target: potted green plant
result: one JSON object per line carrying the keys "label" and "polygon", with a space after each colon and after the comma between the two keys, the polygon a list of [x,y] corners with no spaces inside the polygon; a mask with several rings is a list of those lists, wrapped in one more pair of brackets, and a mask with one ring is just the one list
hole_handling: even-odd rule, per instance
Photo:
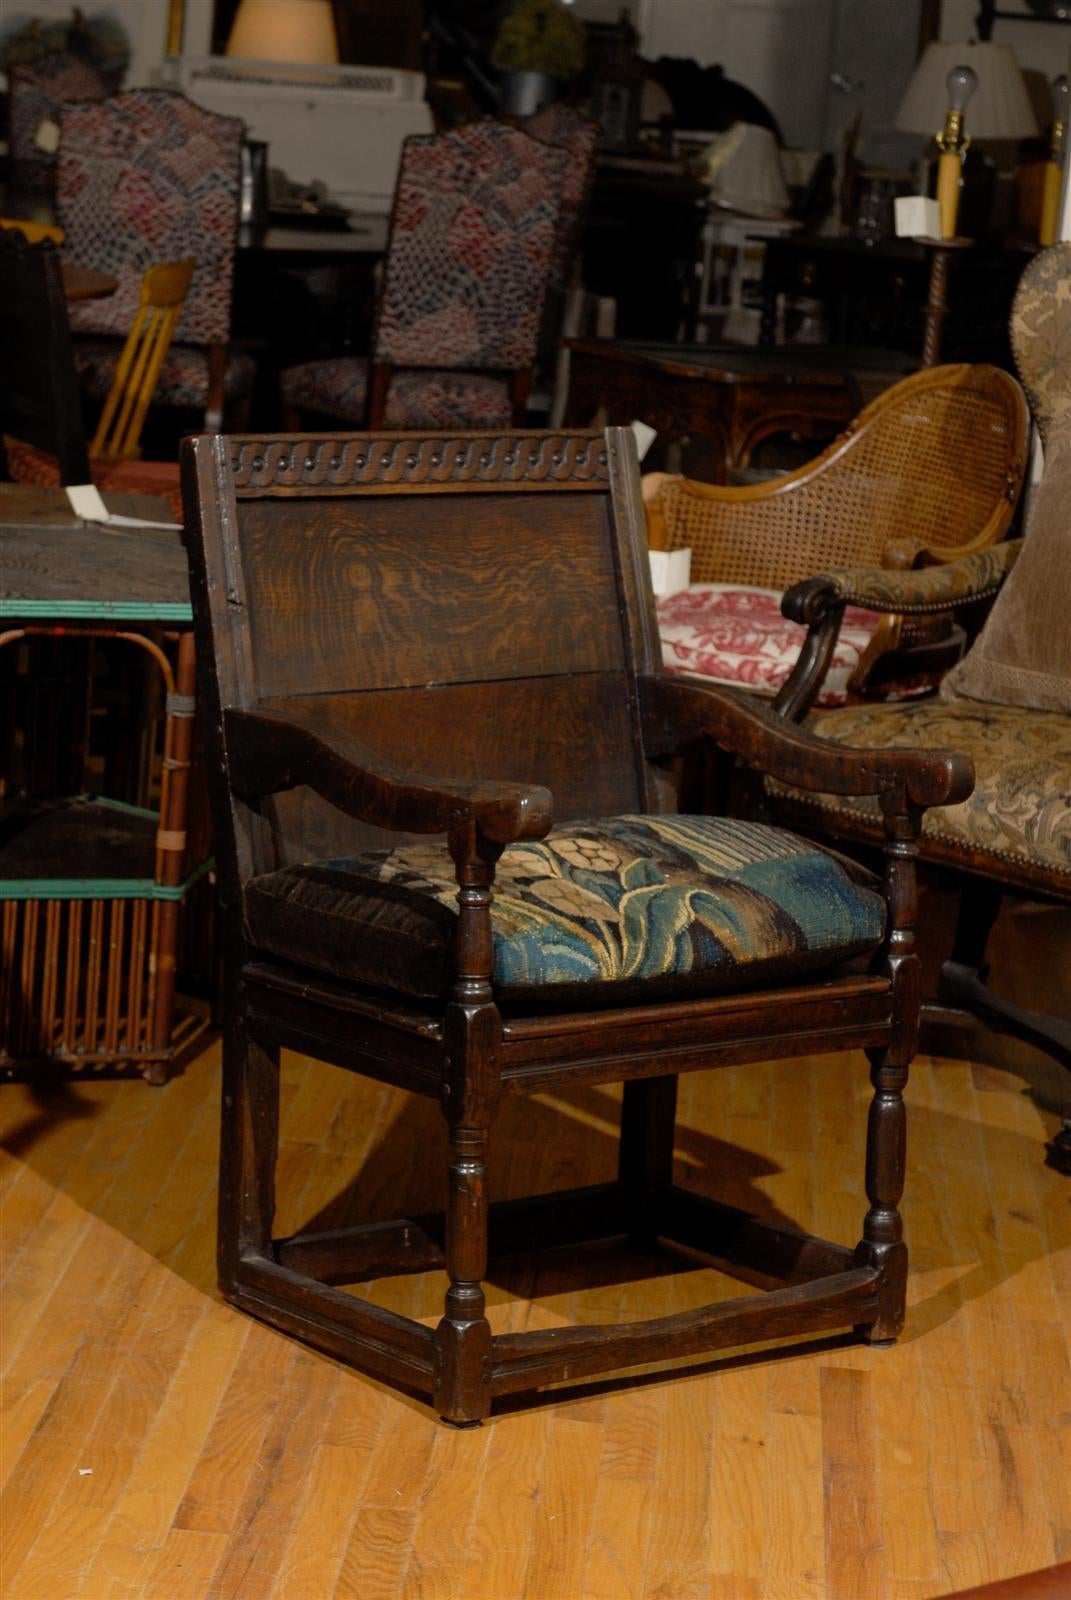
{"label": "potted green plant", "polygon": [[492,52],[492,64],[503,76],[502,110],[519,115],[531,114],[542,105],[556,98],[562,84],[576,76],[583,65],[586,35],[583,23],[559,0],[518,0],[513,10],[503,21]]}

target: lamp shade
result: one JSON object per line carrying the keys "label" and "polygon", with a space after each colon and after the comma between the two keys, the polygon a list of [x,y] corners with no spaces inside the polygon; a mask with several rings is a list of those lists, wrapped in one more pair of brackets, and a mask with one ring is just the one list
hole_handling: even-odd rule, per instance
{"label": "lamp shade", "polygon": [[331,0],[241,0],[226,47],[226,54],[233,57],[299,63],[331,64],[338,62],[338,46]]}
{"label": "lamp shade", "polygon": [[706,159],[706,174],[711,201],[724,207],[761,218],[780,218],[787,212],[790,200],[784,179],[776,137],[769,128],[737,121],[710,145]]}
{"label": "lamp shade", "polygon": [[967,105],[964,117],[964,130],[974,140],[1018,139],[1038,134],[1039,129],[1023,76],[1011,46],[990,42],[952,43],[935,41],[928,44],[915,69],[895,117],[895,129],[906,133],[935,134],[942,128],[950,101],[946,78],[956,67],[969,66],[977,76],[978,84]]}

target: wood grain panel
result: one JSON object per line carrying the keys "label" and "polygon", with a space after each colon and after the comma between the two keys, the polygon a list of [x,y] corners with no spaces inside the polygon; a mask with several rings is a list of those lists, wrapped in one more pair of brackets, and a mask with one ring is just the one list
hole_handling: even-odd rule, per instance
{"label": "wood grain panel", "polygon": [[[299,719],[304,709],[364,742],[385,758],[407,769],[442,777],[538,783],[552,790],[556,821],[642,810],[640,779],[630,756],[628,689],[623,675],[600,673],[392,691],[373,695],[290,697],[267,704]],[[306,788],[276,797],[267,809],[274,817],[282,862],[320,858],[364,848],[392,848],[401,838],[346,818]],[[586,751],[583,763],[576,760],[577,749]]]}
{"label": "wood grain panel", "polygon": [[606,495],[563,492],[549,497],[516,493],[482,497],[478,516],[470,503],[448,497],[309,501],[256,501],[240,508],[240,540],[260,696],[384,688],[620,668],[625,660]]}

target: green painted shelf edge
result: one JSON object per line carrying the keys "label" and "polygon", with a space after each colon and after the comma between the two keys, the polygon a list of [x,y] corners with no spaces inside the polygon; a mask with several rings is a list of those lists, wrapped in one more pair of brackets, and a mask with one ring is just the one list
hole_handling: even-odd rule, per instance
{"label": "green painted shelf edge", "polygon": [[0,618],[64,620],[145,621],[192,622],[192,611],[189,602],[92,601],[88,600],[56,601],[9,598],[0,598]]}
{"label": "green painted shelf edge", "polygon": [[[171,886],[158,884],[151,878],[105,879],[0,879],[0,900],[87,900],[142,899],[166,901],[181,901],[191,887],[215,867],[214,856],[202,863],[180,884]],[[132,811],[140,808],[128,807]]]}

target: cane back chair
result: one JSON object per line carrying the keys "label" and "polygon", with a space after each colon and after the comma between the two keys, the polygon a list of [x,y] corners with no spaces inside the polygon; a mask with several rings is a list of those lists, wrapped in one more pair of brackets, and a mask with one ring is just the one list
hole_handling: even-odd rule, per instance
{"label": "cane back chair", "polygon": [[523,423],[546,291],[558,250],[562,182],[568,155],[520,130],[488,119],[439,135],[409,137],[404,144],[394,200],[383,287],[375,318],[372,361],[347,356],[306,362],[283,372],[280,387],[289,422],[296,428],[307,412],[375,428],[491,428]]}
{"label": "cane back chair", "polygon": [[237,243],[241,121],[209,111],[170,91],[138,88],[97,104],[69,106],[62,113],[57,182],[57,212],[66,235],[65,252],[73,262],[107,271],[119,279],[116,293],[108,298],[71,306],[71,324],[76,334],[75,354],[81,382],[95,398],[103,399],[112,383],[123,340],[138,314],[144,270],[154,264],[192,258],[197,264],[173,343],[159,372],[156,394],[158,403],[203,411],[205,426],[219,426],[225,405],[237,405],[249,398],[256,368],[249,354],[229,347],[234,260]]}
{"label": "cane back chair", "polygon": [[[780,596],[788,587],[830,566],[912,567],[967,555],[1000,539],[1009,527],[1021,489],[1027,452],[1028,407],[1016,379],[991,365],[951,365],[927,369],[898,382],[873,401],[829,448],[805,466],[772,481],[745,487],[714,486],[654,473],[643,480],[650,542],[655,549],[692,548],[691,584],[705,587],[667,598],[659,608],[666,665],[771,696],[783,688],[805,635],[780,615]],[[963,636],[952,636],[948,619],[881,616],[850,611],[823,691],[828,703],[842,703],[847,696],[881,696],[935,681],[933,674],[951,665]]]}
{"label": "cane back chair", "polygon": [[[847,603],[919,617],[956,605],[994,604],[985,628],[933,700],[815,711],[807,724],[819,736],[858,747],[951,745],[970,754],[978,774],[970,800],[924,819],[920,842],[922,860],[960,883],[960,908],[953,948],[941,971],[936,996],[924,1002],[923,1018],[936,1024],[974,1024],[1027,1041],[1071,1070],[1071,998],[1054,978],[1048,986],[1051,1013],[1026,1009],[989,985],[986,953],[994,923],[1006,895],[1071,906],[1071,665],[1066,618],[1071,605],[1071,548],[1066,509],[1071,491],[1071,392],[1064,353],[1071,334],[1071,245],[1061,244],[1042,252],[1024,272],[1014,305],[1010,331],[1016,361],[1045,442],[1045,471],[1034,491],[1025,540],[1007,542],[942,567],[899,573],[857,567],[835,568],[797,586],[784,597],[785,614],[810,628],[806,649],[784,695],[785,712],[802,720],[812,703]],[[805,795],[775,784],[776,814],[814,834],[871,844],[880,837],[880,820],[868,802],[826,793]],[[1062,1123],[1049,1146],[1049,1163],[1071,1172],[1071,1081]]]}
{"label": "cane back chair", "polygon": [[[913,842],[916,808],[959,800],[970,790],[969,764],[949,753],[901,751],[865,758],[828,748],[727,692],[667,678],[659,670],[632,434],[628,433],[197,438],[183,445],[184,488],[214,790],[227,960],[219,1262],[223,1290],[234,1303],[388,1381],[421,1391],[450,1422],[478,1422],[496,1397],[561,1380],[743,1342],[853,1325],[877,1342],[894,1338],[903,1321],[906,1257],[897,1206],[903,1182],[903,1086],[915,1032]],[[861,1242],[844,1248],[769,1225],[671,1186],[676,1075],[682,1071],[858,1046],[869,1051],[874,1089]],[[450,1131],[445,1215],[276,1239],[272,1233],[281,1045],[439,1100]],[[645,1322],[492,1335],[481,1285],[489,1255],[622,1235],[669,1238],[782,1281],[770,1293]],[[880,795],[888,824],[886,879],[853,880],[837,859],[775,829],[670,813],[660,760],[706,737],[795,782]],[[495,1111],[510,1096],[625,1080],[619,1181],[490,1207],[486,1160]],[[444,1318],[434,1330],[340,1291],[338,1284],[446,1265]]]}

